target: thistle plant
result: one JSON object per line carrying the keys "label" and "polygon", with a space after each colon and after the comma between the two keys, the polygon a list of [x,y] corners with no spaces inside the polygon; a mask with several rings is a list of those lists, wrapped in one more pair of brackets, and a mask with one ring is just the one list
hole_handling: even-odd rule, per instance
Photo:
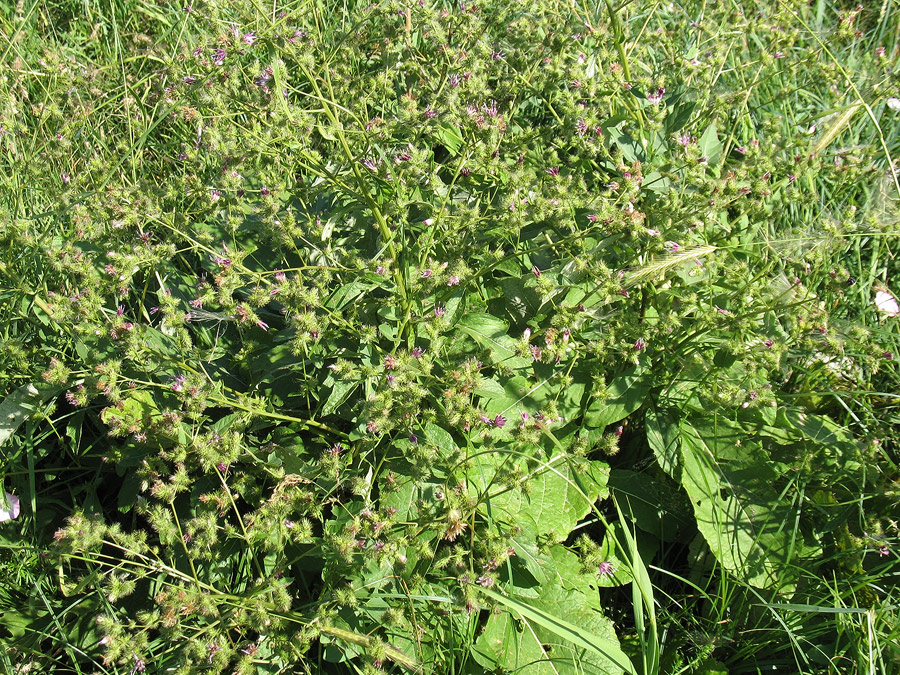
{"label": "thistle plant", "polygon": [[[588,3],[297,3],[265,8],[246,2],[194,3],[178,11],[129,0],[93,27],[61,5],[7,11],[9,99],[0,113],[9,191],[0,220],[3,330],[0,378],[10,410],[24,410],[0,449],[27,524],[2,546],[41,554],[27,567],[60,634],[55,639],[33,622],[15,638],[14,659],[47,670],[99,668],[104,672],[532,672],[656,672],[721,658],[734,667],[764,667],[769,645],[699,650],[684,633],[658,631],[655,595],[732,586],[744,594],[732,634],[755,629],[761,620],[746,598],[756,593],[772,607],[821,603],[817,581],[832,579],[840,603],[864,580],[855,606],[875,607],[887,596],[873,580],[895,570],[896,438],[882,395],[895,382],[895,331],[869,299],[894,270],[885,255],[895,229],[896,96],[894,10],[816,14],[804,3],[753,6],[592,6]],[[845,625],[819,624],[834,654],[846,655]],[[854,54],[852,81],[833,58],[835,51]],[[777,663],[813,669],[781,645]],[[893,636],[896,618],[885,613],[880,631]],[[65,656],[43,656],[54,639]],[[31,399],[13,392],[40,382]]]}

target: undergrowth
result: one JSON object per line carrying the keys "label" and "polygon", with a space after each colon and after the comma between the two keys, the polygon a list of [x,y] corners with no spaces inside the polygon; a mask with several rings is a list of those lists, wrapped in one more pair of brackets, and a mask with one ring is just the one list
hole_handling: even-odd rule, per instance
{"label": "undergrowth", "polygon": [[88,3],[23,1],[3,9],[0,228],[0,478],[22,514],[0,525],[1,662],[12,673],[378,673],[877,673],[900,668],[896,606],[898,471],[896,246],[900,96],[898,3],[861,7],[823,2],[515,2],[197,2],[181,7],[127,0],[99,8]]}

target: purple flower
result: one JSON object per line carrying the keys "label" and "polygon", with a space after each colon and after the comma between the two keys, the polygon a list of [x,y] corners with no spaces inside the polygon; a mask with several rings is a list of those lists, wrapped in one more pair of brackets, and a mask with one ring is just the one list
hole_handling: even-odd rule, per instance
{"label": "purple flower", "polygon": [[16,519],[20,512],[20,498],[8,492],[4,492],[5,496],[5,500],[9,507],[4,507],[0,506],[0,522]]}
{"label": "purple flower", "polygon": [[394,156],[394,161],[396,165],[402,162],[406,162],[411,160],[411,155],[405,152]]}
{"label": "purple flower", "polygon": [[497,61],[498,61],[504,58],[505,56],[504,52],[500,50],[495,50],[497,51],[492,51],[490,56],[492,60]]}
{"label": "purple flower", "polygon": [[214,51],[212,57],[214,65],[219,66],[223,65],[225,59],[227,55],[226,50],[219,48]]}
{"label": "purple flower", "polygon": [[459,285],[460,281],[458,276],[456,275],[451,275],[448,280],[447,285],[450,286],[455,286]]}
{"label": "purple flower", "polygon": [[599,575],[604,576],[608,576],[614,574],[613,564],[608,561],[604,561],[599,563],[597,571]]}
{"label": "purple flower", "polygon": [[633,346],[633,348],[637,351],[639,351],[645,349],[647,345],[643,338],[638,338],[635,342]]}
{"label": "purple flower", "polygon": [[547,168],[547,173],[552,176],[558,176],[560,171],[559,167],[552,167],[548,169]]}
{"label": "purple flower", "polygon": [[654,105],[658,105],[661,102],[666,90],[662,87],[658,87],[656,91],[648,94],[647,98],[650,103]]}
{"label": "purple flower", "polygon": [[482,111],[490,117],[495,118],[498,116],[498,112],[497,101],[493,100],[488,104],[482,104]]}
{"label": "purple flower", "polygon": [[460,76],[456,74],[452,74],[449,79],[449,83],[451,87],[455,88],[460,84],[461,80]]}
{"label": "purple flower", "polygon": [[251,32],[244,35],[242,39],[248,45],[252,46],[256,42],[258,38],[254,33]]}
{"label": "purple flower", "polygon": [[446,311],[445,307],[440,304],[436,304],[434,308],[434,316],[438,318],[445,316]]}
{"label": "purple flower", "polygon": [[588,132],[588,126],[584,119],[579,119],[576,123],[576,129],[579,135],[583,136]]}
{"label": "purple flower", "polygon": [[493,425],[498,428],[502,428],[506,424],[507,420],[501,415],[497,414],[493,420]]}
{"label": "purple flower", "polygon": [[362,165],[371,171],[376,172],[378,168],[377,164],[373,158],[367,157],[361,160]]}
{"label": "purple flower", "polygon": [[439,113],[430,107],[425,110],[424,116],[425,114],[426,119],[433,119],[437,117]]}
{"label": "purple flower", "polygon": [[415,347],[410,353],[410,354],[413,358],[418,359],[423,355],[424,351],[421,347]]}

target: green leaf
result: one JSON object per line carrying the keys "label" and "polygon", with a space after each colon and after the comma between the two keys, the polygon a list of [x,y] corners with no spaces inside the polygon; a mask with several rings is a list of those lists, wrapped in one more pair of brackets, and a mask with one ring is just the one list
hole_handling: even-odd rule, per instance
{"label": "green leaf", "polygon": [[649,473],[642,473],[621,469],[611,470],[609,481],[609,485],[625,515],[626,522],[632,523],[662,541],[669,542],[683,540],[691,530],[693,522],[690,506],[683,495],[671,481],[658,478]]}
{"label": "green leaf", "polygon": [[321,415],[324,416],[334,414],[341,405],[346,402],[359,383],[356,381],[345,381],[341,380],[334,383],[331,393],[322,408]]}
{"label": "green leaf", "polygon": [[472,338],[483,347],[487,349],[495,362],[501,362],[512,368],[524,368],[532,364],[532,360],[517,356],[515,350],[515,342],[507,333],[507,323],[489,314],[469,314],[459,321],[457,327]]}
{"label": "green leaf", "polygon": [[[509,658],[515,658],[518,664],[512,667],[529,674],[590,672],[595,673],[627,673],[636,675],[636,670],[628,657],[621,649],[611,630],[611,625],[599,612],[595,615],[589,601],[555,586],[551,586],[538,602],[527,602],[484,588],[477,589],[505,607],[522,621],[523,627],[522,633],[511,634],[509,623],[498,622],[497,628],[479,638],[476,648],[482,655],[497,656],[495,663],[501,665]],[[554,644],[560,654],[550,653],[544,648],[545,640],[555,637],[563,641]],[[573,618],[582,625],[577,625],[559,617],[561,613]],[[531,663],[537,654],[541,655],[538,663]],[[591,664],[587,670],[583,666],[586,661]],[[552,613],[547,610],[546,606],[553,607]]]}
{"label": "green leaf", "polygon": [[585,424],[590,427],[601,428],[613,423],[620,421],[639,408],[643,402],[652,385],[652,379],[638,367],[632,367],[616,378],[607,386],[608,398],[603,401],[596,399],[588,406],[584,419]]}
{"label": "green leaf", "polygon": [[752,585],[769,588],[785,588],[792,583],[791,566],[797,558],[814,553],[815,547],[805,545],[797,532],[797,523],[800,516],[799,505],[791,501],[777,489],[783,478],[775,470],[765,454],[758,445],[748,441],[742,429],[717,416],[708,421],[691,423],[682,420],[681,429],[682,483],[692,503],[698,528],[719,561],[725,568]]}
{"label": "green leaf", "polygon": [[680,481],[680,435],[677,425],[673,423],[667,411],[661,411],[653,407],[648,407],[645,417],[645,424],[648,443],[655,455],[658,463],[663,470],[676,481]]}
{"label": "green leaf", "polygon": [[450,154],[454,156],[458,154],[459,150],[463,143],[463,139],[459,131],[451,124],[446,123],[438,126],[436,130],[436,134]]}
{"label": "green leaf", "polygon": [[[518,484],[510,488],[497,485],[493,480],[503,461],[500,453],[483,453],[472,459],[477,470],[470,472],[469,479],[479,492],[489,491],[481,507],[494,518],[502,514],[536,536],[547,537],[555,541],[563,541],[588,512],[595,501],[608,495],[606,484],[610,468],[603,462],[580,459],[567,460],[562,456],[557,456],[537,466],[529,478],[527,492]],[[578,479],[584,488],[584,492],[573,479],[572,470],[578,471]]]}
{"label": "green leaf", "polygon": [[709,166],[715,166],[721,157],[724,149],[722,144],[717,137],[717,130],[714,122],[704,131],[699,140],[699,147],[704,156],[707,157]]}
{"label": "green leaf", "polygon": [[40,389],[33,384],[29,383],[18,388],[8,395],[0,404],[0,445],[4,444],[15,432],[25,419],[33,413],[37,404],[44,401],[59,392],[59,388],[43,386]]}

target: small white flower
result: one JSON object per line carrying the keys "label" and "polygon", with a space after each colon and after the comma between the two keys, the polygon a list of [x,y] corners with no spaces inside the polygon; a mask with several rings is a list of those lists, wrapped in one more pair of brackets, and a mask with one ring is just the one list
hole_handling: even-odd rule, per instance
{"label": "small white flower", "polygon": [[889,109],[896,112],[900,111],[900,99],[895,97],[887,98],[887,105]]}
{"label": "small white flower", "polygon": [[895,317],[900,315],[900,304],[894,295],[884,287],[876,289],[875,302],[876,308],[888,317]]}
{"label": "small white flower", "polygon": [[20,512],[20,499],[16,496],[8,492],[5,492],[6,501],[8,505],[5,507],[0,504],[0,522],[3,522],[17,518]]}

